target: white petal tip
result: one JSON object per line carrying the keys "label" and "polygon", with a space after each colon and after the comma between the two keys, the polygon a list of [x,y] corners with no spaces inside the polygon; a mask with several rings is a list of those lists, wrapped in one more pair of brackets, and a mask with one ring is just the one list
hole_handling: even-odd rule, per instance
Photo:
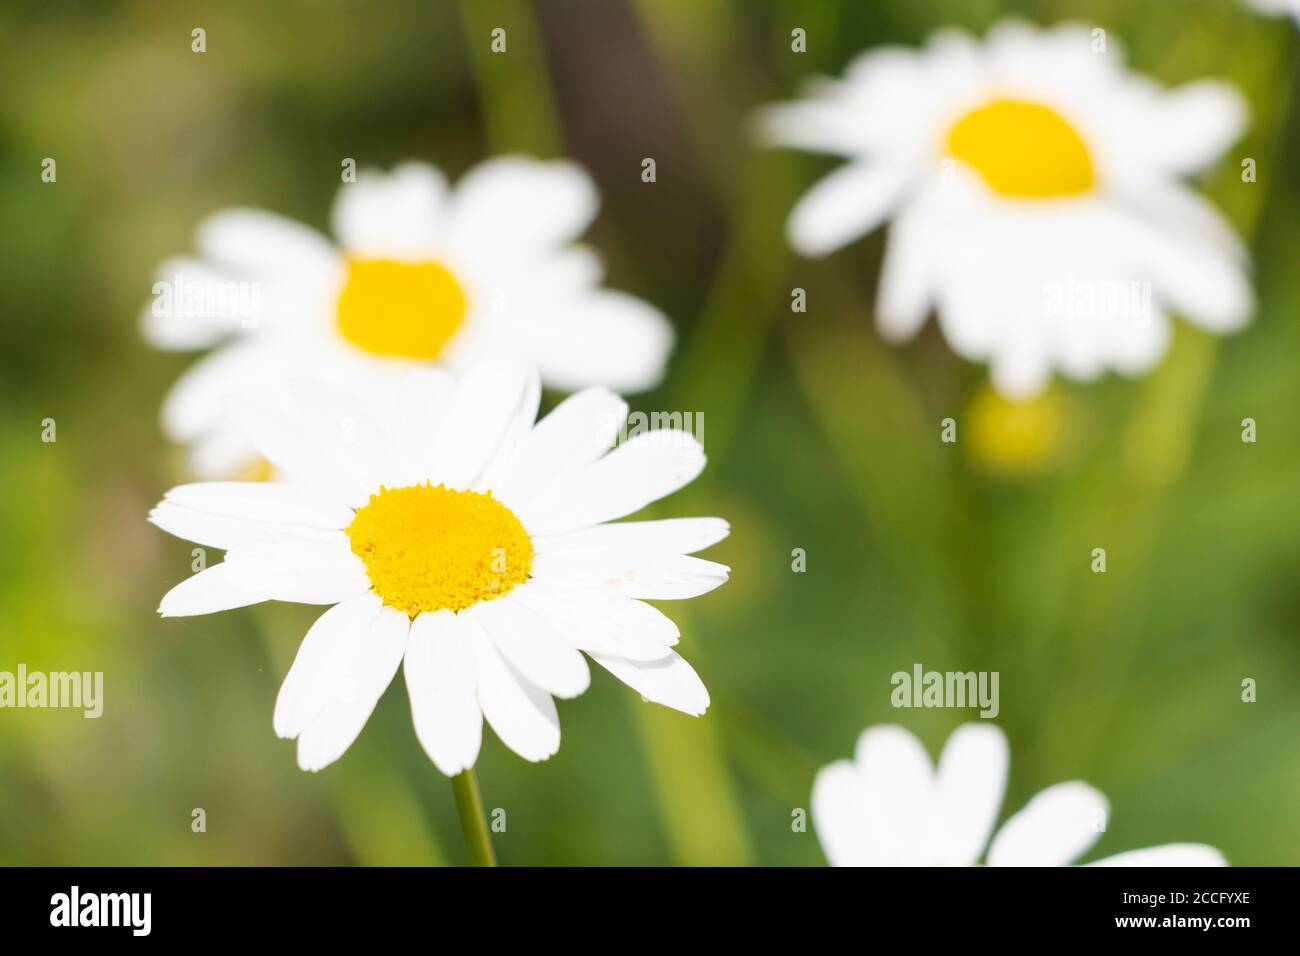
{"label": "white petal tip", "polygon": [[158,607],[157,612],[160,618],[172,618],[192,616],[197,616],[192,613],[177,609],[174,603],[170,602],[165,597]]}
{"label": "white petal tip", "polygon": [[588,672],[588,680],[580,685],[576,685],[559,689],[551,689],[550,693],[558,699],[567,700],[575,699],[581,696],[589,689],[590,683],[590,676]]}
{"label": "white petal tip", "polygon": [[809,239],[796,229],[787,228],[786,235],[788,243],[794,252],[806,259],[817,259],[824,258],[836,251],[842,244],[831,246]]}
{"label": "white petal tip", "polygon": [[711,703],[706,694],[705,699],[701,702],[686,704],[681,703],[671,704],[653,699],[642,695],[641,699],[643,703],[660,705],[690,717],[699,718],[706,714]]}
{"label": "white petal tip", "polygon": [[436,769],[445,776],[450,779],[464,772],[473,768],[473,761],[467,764],[463,763],[445,763],[430,758]]}
{"label": "white petal tip", "polygon": [[318,756],[314,755],[305,760],[300,751],[298,758],[298,765],[302,771],[313,773],[317,773],[330,765],[336,761],[339,757],[334,757],[327,759],[322,759]]}

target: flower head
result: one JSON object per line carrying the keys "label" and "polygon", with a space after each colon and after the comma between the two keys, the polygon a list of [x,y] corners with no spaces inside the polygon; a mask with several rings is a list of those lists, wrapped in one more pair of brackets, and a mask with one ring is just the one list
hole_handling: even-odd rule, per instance
{"label": "flower head", "polygon": [[914,336],[932,308],[953,350],[967,359],[989,362],[993,383],[1008,397],[1029,397],[1044,388],[1053,371],[1087,381],[1110,369],[1134,376],[1152,367],[1169,347],[1171,310],[1209,331],[1224,333],[1243,327],[1254,309],[1244,249],[1217,211],[1179,180],[1210,165],[1241,135],[1247,113],[1243,98],[1228,85],[1205,80],[1167,92],[1124,68],[1119,48],[1104,32],[1071,25],[1043,31],[1010,21],[994,28],[983,43],[957,32],[940,32],[924,50],[883,49],[865,53],[850,64],[841,80],[823,80],[805,100],[769,107],[762,120],[767,141],[842,156],[849,161],[817,183],[792,211],[786,232],[800,253],[824,256],[892,219],[875,309],[882,334],[897,341]]}
{"label": "flower head", "polygon": [[[820,769],[811,794],[814,825],[827,858],[834,866],[974,865],[982,858],[991,866],[1066,866],[1085,853],[1103,834],[1110,809],[1105,796],[1080,781],[1057,784],[1040,792],[999,828],[989,841],[1004,797],[1009,760],[1006,738],[996,726],[971,723],[956,729],[945,745],[936,769],[918,738],[899,726],[884,725],[867,728],[859,737],[853,761],[842,760]],[[1225,866],[1220,851],[1200,844],[1173,844],[1110,856],[1092,865]]]}
{"label": "flower head", "polygon": [[175,586],[161,601],[162,616],[203,614],[270,600],[333,605],[312,625],[282,686],[273,722],[279,736],[298,739],[299,766],[315,771],[338,759],[355,740],[399,666],[403,666],[416,733],[432,761],[449,776],[475,764],[484,717],[508,747],[529,760],[546,759],[559,748],[560,730],[553,697],[575,697],[587,689],[590,677],[584,653],[649,700],[698,716],[708,707],[708,693],[690,665],[673,650],[680,633],[669,617],[643,601],[689,598],[708,592],[728,579],[726,566],[690,556],[727,536],[729,526],[717,517],[615,522],[688,484],[704,468],[704,453],[693,435],[671,430],[638,434],[606,454],[627,417],[627,405],[602,387],[577,392],[536,424],[540,388],[537,376],[511,360],[476,363],[458,380],[439,370],[413,370],[395,380],[379,400],[377,418],[350,392],[319,384],[297,384],[293,408],[264,407],[243,397],[229,400],[230,419],[255,449],[277,468],[283,482],[206,482],[175,487],[149,515],[152,523],[179,537],[226,551],[225,559]]}
{"label": "flower head", "polygon": [[508,156],[488,160],[466,174],[453,190],[439,170],[424,163],[405,163],[387,174],[365,170],[340,189],[331,218],[338,245],[306,227],[267,212],[239,209],[218,212],[201,224],[196,235],[197,257],[175,257],[160,265],[155,299],[143,313],[143,333],[158,348],[181,350],[216,348],[183,376],[163,404],[163,424],[170,437],[191,447],[191,467],[202,477],[230,477],[255,462],[251,448],[225,418],[221,399],[229,392],[256,388],[275,395],[292,376],[333,382],[368,397],[383,380],[412,366],[434,364],[461,370],[487,354],[517,355],[537,366],[546,385],[566,390],[598,385],[635,392],[658,384],[673,338],[671,327],[659,311],[632,296],[600,288],[601,265],[590,250],[573,244],[595,215],[599,199],[589,176],[575,164]]}

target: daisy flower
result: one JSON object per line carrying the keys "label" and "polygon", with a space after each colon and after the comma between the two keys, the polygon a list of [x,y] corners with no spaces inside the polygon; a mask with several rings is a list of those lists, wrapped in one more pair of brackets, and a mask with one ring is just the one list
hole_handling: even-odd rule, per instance
{"label": "daisy flower", "polygon": [[[884,725],[867,728],[858,739],[854,760],[842,760],[820,769],[811,792],[814,825],[825,854],[833,866],[974,865],[982,858],[991,866],[1066,866],[1088,851],[1103,833],[1109,810],[1105,796],[1080,781],[1057,784],[1040,792],[1000,827],[988,843],[1003,800],[1009,760],[1006,738],[996,726],[970,723],[958,728],[946,742],[936,770],[919,740],[900,726]],[[1113,855],[1092,864],[1103,866],[1226,866],[1220,851],[1202,844],[1171,844]]]}
{"label": "daisy flower", "polygon": [[726,537],[728,524],[714,517],[611,523],[687,485],[706,463],[700,444],[685,431],[642,432],[608,452],[628,407],[603,387],[578,391],[537,423],[539,377],[511,360],[475,364],[458,380],[438,369],[414,369],[396,380],[375,405],[385,410],[377,419],[351,393],[325,384],[294,384],[298,410],[291,414],[238,396],[227,400],[232,422],[284,481],[187,483],[170,491],[149,516],[154,525],[181,538],[225,551],[225,559],[172,588],[158,608],[164,617],[205,614],[269,600],[331,605],[311,627],[280,690],[273,717],[276,734],[297,740],[299,766],[315,772],[339,758],[354,741],[400,665],[404,672],[416,735],[434,764],[449,777],[474,766],[484,717],[507,747],[531,762],[547,758],[559,749],[560,729],[553,697],[572,698],[586,691],[590,677],[584,653],[648,700],[697,716],[708,707],[709,695],[692,667],[673,649],[680,632],[669,618],[643,600],[690,599],[725,582],[729,568],[691,555]]}
{"label": "daisy flower", "polygon": [[989,362],[993,384],[1008,397],[1026,397],[1041,391],[1054,371],[1085,381],[1109,369],[1133,376],[1151,368],[1167,351],[1171,310],[1210,332],[1224,333],[1243,327],[1254,308],[1244,251],[1228,223],[1179,178],[1209,166],[1239,137],[1247,112],[1241,95],[1225,84],[1205,80],[1167,91],[1123,68],[1120,50],[1103,32],[1070,25],[1042,31],[1017,22],[995,26],[983,43],[956,32],[941,32],[921,51],[891,48],[867,52],[851,63],[840,80],[821,79],[805,100],[769,107],[762,116],[762,133],[769,142],[843,156],[849,160],[814,186],[793,209],[786,228],[791,246],[808,257],[828,254],[892,219],[877,296],[876,313],[881,335],[898,342],[916,334],[932,307],[952,349],[968,360]]}
{"label": "daisy flower", "polygon": [[169,259],[159,268],[154,300],[142,313],[143,334],[156,347],[172,350],[216,349],[186,372],[165,400],[161,417],[168,436],[190,447],[192,470],[201,477],[231,477],[256,462],[249,445],[230,426],[221,407],[225,394],[254,386],[272,395],[292,376],[331,381],[367,397],[385,377],[414,365],[438,364],[458,371],[485,354],[514,354],[538,367],[544,384],[567,391],[599,384],[624,393],[653,387],[661,377],[674,335],[663,314],[635,297],[601,288],[601,264],[589,249],[573,244],[597,213],[598,195],[587,173],[572,163],[507,156],[484,161],[450,188],[442,172],[424,163],[405,163],[388,174],[365,171],[340,189],[330,217],[338,245],[311,229],[271,213],[245,209],[219,211],[200,224],[195,241],[198,255]]}

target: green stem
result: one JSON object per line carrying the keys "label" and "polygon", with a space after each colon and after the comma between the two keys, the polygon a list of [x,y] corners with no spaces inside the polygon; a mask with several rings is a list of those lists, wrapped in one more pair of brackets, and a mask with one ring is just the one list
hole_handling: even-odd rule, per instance
{"label": "green stem", "polygon": [[471,863],[476,866],[493,866],[497,865],[476,776],[472,767],[450,778]]}

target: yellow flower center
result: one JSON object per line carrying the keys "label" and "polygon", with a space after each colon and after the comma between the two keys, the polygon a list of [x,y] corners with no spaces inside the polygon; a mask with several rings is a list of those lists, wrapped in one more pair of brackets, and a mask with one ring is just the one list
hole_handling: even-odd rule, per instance
{"label": "yellow flower center", "polygon": [[411,615],[445,609],[459,611],[481,601],[500,597],[528,578],[534,553],[530,537],[515,515],[490,495],[425,484],[392,489],[382,487],[357,513],[347,529],[352,551],[364,562],[373,588],[386,604]]}
{"label": "yellow flower center", "polygon": [[340,332],[355,345],[376,355],[427,360],[435,359],[459,327],[466,313],[466,296],[456,278],[445,267],[433,262],[411,263],[385,259],[353,259],[348,260],[348,276],[336,308]]}
{"label": "yellow flower center", "polygon": [[1063,433],[1067,430],[1066,411],[1060,397],[1051,389],[1028,401],[1010,401],[986,386],[973,400],[967,411],[970,428],[970,449],[975,459],[989,470],[1009,475],[1023,475],[1041,471],[1057,457]]}
{"label": "yellow flower center", "polygon": [[233,480],[244,482],[271,482],[274,477],[274,466],[266,459],[259,456],[254,460],[239,468],[233,476]]}
{"label": "yellow flower center", "polygon": [[1055,110],[1034,102],[999,98],[962,116],[949,130],[945,147],[948,156],[962,161],[976,170],[991,189],[1004,196],[1037,199],[1078,195],[1090,191],[1095,185],[1094,170],[1088,148],[1076,130]]}

